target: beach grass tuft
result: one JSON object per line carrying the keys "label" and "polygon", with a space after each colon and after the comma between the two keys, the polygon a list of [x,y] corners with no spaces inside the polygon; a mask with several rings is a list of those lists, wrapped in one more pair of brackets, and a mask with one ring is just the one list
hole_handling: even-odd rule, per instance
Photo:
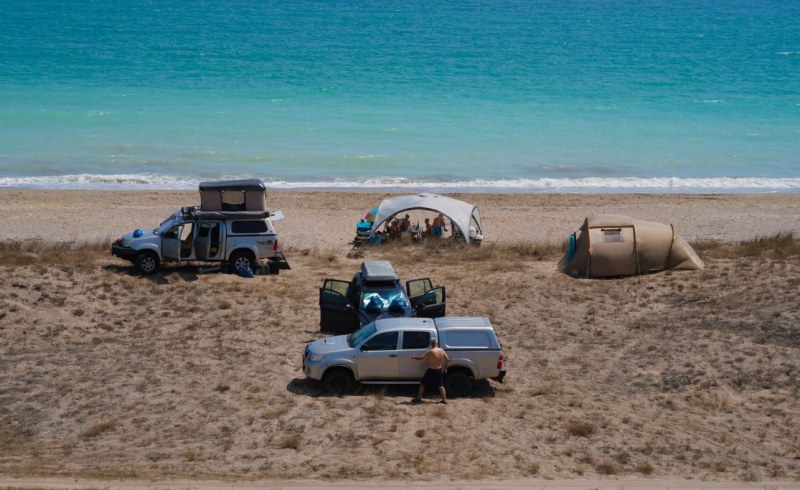
{"label": "beach grass tuft", "polygon": [[113,430],[117,427],[117,420],[111,419],[92,424],[88,427],[79,433],[79,437],[83,439],[88,439],[96,437],[106,432]]}
{"label": "beach grass tuft", "polygon": [[800,251],[800,240],[796,240],[792,232],[778,233],[771,236],[759,237],[755,239],[740,242],[741,251],[744,256],[758,256],[766,252],[774,252],[782,256],[786,256],[797,255]]}
{"label": "beach grass tuft", "polygon": [[291,449],[298,450],[301,448],[303,440],[299,434],[291,434],[283,437],[277,443],[277,447],[281,449]]}
{"label": "beach grass tuft", "polygon": [[595,433],[596,429],[595,425],[590,422],[584,421],[575,420],[571,420],[567,425],[566,429],[568,434],[572,436],[588,438],[590,436]]}
{"label": "beach grass tuft", "polygon": [[726,242],[718,240],[701,239],[691,242],[692,246],[701,257],[718,258],[728,258],[769,256],[770,258],[778,260],[800,255],[800,240],[791,232],[781,232],[774,234],[736,242]]}

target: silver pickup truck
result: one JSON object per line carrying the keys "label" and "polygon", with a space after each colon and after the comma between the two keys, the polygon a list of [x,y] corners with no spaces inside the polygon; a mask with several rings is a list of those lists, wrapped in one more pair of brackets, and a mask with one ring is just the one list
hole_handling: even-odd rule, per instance
{"label": "silver pickup truck", "polygon": [[[112,243],[111,250],[112,255],[131,261],[139,273],[147,275],[157,272],[162,262],[227,262],[231,272],[240,272],[243,268],[256,269],[260,260],[268,259],[271,273],[278,273],[280,269],[289,269],[288,263],[278,244],[278,239],[272,224],[276,217],[267,212],[204,212],[191,207],[185,207],[176,211],[156,228],[147,231],[139,230],[126,234]],[[276,219],[283,217],[281,212]]]}
{"label": "silver pickup truck", "polygon": [[357,383],[372,384],[418,384],[426,368],[423,361],[411,358],[424,352],[430,347],[430,339],[435,338],[451,359],[445,378],[445,387],[449,396],[463,396],[471,393],[474,380],[491,379],[502,382],[507,370],[500,343],[489,320],[482,317],[398,318],[377,319],[351,334],[319,339],[310,343],[305,348],[302,365],[304,374],[309,378],[320,381],[328,393],[343,394],[352,390]]}
{"label": "silver pickup truck", "polygon": [[111,246],[112,255],[131,261],[139,272],[144,275],[156,273],[162,262],[227,262],[231,271],[241,273],[256,269],[259,261],[267,259],[270,273],[278,273],[280,269],[289,269],[288,263],[279,245],[273,222],[283,219],[283,213],[279,211],[273,213],[267,210],[267,187],[263,181],[256,179],[203,182],[199,185],[201,205],[180,208],[157,227],[147,231],[139,229],[125,235],[113,242]]}

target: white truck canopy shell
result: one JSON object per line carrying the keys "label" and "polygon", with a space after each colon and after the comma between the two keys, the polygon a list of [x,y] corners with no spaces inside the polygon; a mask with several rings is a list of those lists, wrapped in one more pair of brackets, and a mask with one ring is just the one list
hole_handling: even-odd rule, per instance
{"label": "white truck canopy shell", "polygon": [[408,210],[419,209],[429,210],[434,212],[441,213],[459,227],[467,243],[471,241],[470,232],[470,222],[474,217],[476,236],[482,236],[481,221],[478,206],[445,196],[432,193],[421,193],[419,194],[393,197],[384,199],[379,206],[371,231],[371,236],[379,229],[380,225],[393,216]]}

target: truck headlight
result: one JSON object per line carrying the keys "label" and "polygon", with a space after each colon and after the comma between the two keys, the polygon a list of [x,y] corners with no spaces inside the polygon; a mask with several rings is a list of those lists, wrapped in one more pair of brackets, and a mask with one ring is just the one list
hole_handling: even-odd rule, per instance
{"label": "truck headlight", "polygon": [[323,360],[325,356],[323,355],[325,354],[312,354],[309,356],[309,360],[312,362],[318,362]]}

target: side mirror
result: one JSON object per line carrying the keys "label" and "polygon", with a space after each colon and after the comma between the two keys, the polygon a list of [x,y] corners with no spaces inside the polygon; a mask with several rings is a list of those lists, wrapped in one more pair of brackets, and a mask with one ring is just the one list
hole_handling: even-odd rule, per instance
{"label": "side mirror", "polygon": [[362,344],[361,348],[360,346],[360,351],[364,352],[368,351],[367,346],[366,344]]}

